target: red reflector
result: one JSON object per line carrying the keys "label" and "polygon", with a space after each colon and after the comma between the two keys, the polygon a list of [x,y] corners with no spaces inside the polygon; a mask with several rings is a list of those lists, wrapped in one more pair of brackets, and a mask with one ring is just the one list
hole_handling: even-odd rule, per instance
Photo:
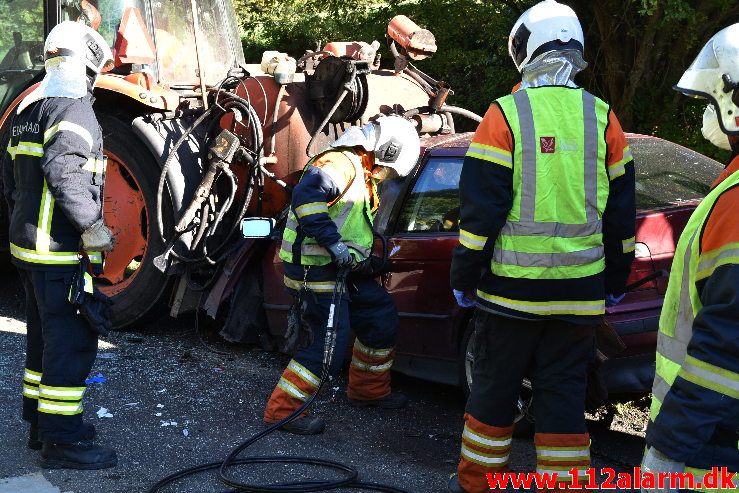
{"label": "red reflector", "polygon": [[132,63],[141,64],[151,64],[155,62],[155,47],[138,7],[128,7],[125,10],[117,35],[115,44],[116,62],[116,66]]}

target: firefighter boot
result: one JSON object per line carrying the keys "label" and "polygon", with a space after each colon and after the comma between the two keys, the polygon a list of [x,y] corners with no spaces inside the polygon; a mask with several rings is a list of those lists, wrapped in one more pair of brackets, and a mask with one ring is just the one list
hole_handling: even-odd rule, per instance
{"label": "firefighter boot", "polygon": [[395,409],[404,408],[407,404],[408,398],[401,393],[392,393],[390,386],[390,370],[393,364],[394,348],[377,349],[369,347],[356,338],[353,347],[353,355],[349,371],[348,400],[351,405],[357,407],[378,407],[388,409]]}
{"label": "firefighter boot", "polygon": [[505,491],[505,489],[491,488],[486,475],[508,472],[509,455],[511,446],[513,426],[503,427],[498,427],[485,424],[474,418],[470,413],[464,415],[465,424],[462,436],[461,457],[457,470],[458,474],[457,479],[462,491],[470,493],[486,493],[492,491]]}
{"label": "firefighter boot", "polygon": [[[34,425],[30,425],[29,432],[29,436],[27,444],[28,448],[32,450],[41,450],[43,445],[43,441],[39,440],[38,433],[38,428]],[[82,435],[83,440],[93,440],[96,435],[96,430],[93,424],[83,422],[82,426],[83,430]]]}
{"label": "firefighter boot", "polygon": [[80,441],[68,444],[57,444],[50,442],[44,442],[41,451],[41,467],[47,469],[58,469],[58,468],[91,470],[102,469],[112,467],[117,464],[117,456],[115,450],[107,447],[96,445],[89,441]]}
{"label": "firefighter boot", "polygon": [[[293,358],[283,373],[266,406],[263,419],[265,423],[272,424],[282,420],[301,406],[316,389],[320,379]],[[282,426],[280,430],[298,434],[320,434],[325,427],[325,422],[319,418],[308,417],[304,412],[301,416]]]}
{"label": "firefighter boot", "polygon": [[349,404],[355,407],[379,407],[385,409],[400,409],[406,407],[408,400],[406,396],[399,392],[392,393],[380,398],[364,400],[348,398]]}
{"label": "firefighter boot", "polygon": [[281,427],[279,429],[286,432],[303,435],[313,435],[323,433],[326,424],[324,420],[320,418],[303,415],[285,424]]}
{"label": "firefighter boot", "polygon": [[559,491],[565,491],[572,480],[569,470],[577,468],[580,484],[588,483],[587,470],[590,466],[589,433],[577,434],[566,434],[536,433],[534,439],[537,455],[537,473],[557,474],[556,487],[536,490],[540,493]]}
{"label": "firefighter boot", "polygon": [[450,477],[447,486],[448,493],[468,493],[459,483],[457,474],[455,474]]}

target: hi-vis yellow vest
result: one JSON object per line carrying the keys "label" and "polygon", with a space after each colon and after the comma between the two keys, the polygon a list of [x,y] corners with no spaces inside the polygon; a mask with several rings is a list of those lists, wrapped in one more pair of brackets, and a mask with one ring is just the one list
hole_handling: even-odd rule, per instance
{"label": "hi-vis yellow vest", "polygon": [[[350,150],[330,149],[325,152],[342,152],[350,161],[354,168],[341,176],[326,170],[339,187],[344,187],[351,181],[348,187],[336,202],[327,207],[329,215],[336,225],[344,244],[346,244],[360,261],[369,257],[374,239],[371,225],[374,219],[374,215],[371,210],[369,193],[365,183],[361,157]],[[303,204],[295,210],[291,207],[283,234],[280,257],[283,261],[305,265],[328,265],[332,260],[327,249],[317,244],[316,239],[303,235],[299,230],[299,218],[317,211],[324,212],[327,203]],[[308,163],[305,169],[314,164],[319,155]]]}
{"label": "hi-vis yellow vest", "polygon": [[602,272],[605,268],[602,234],[602,218],[609,191],[609,181],[607,173],[605,132],[608,120],[609,105],[584,90],[560,87],[543,87],[520,90],[497,100],[510,126],[514,141],[513,164],[513,205],[495,243],[491,269],[494,275],[516,278],[541,279],[568,279],[590,276]]}

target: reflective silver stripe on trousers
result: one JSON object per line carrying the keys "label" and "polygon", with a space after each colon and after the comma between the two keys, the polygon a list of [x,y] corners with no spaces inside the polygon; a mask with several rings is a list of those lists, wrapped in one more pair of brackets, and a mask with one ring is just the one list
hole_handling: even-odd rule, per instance
{"label": "reflective silver stripe on trousers", "polygon": [[495,247],[492,261],[506,265],[513,265],[521,267],[554,267],[580,265],[596,262],[604,257],[604,248],[600,246],[578,251],[557,253],[531,253],[502,250]]}
{"label": "reflective silver stripe on trousers", "polygon": [[516,91],[513,96],[518,116],[521,135],[521,151],[522,155],[521,174],[522,188],[520,202],[520,219],[523,221],[534,221],[535,214],[536,192],[536,151],[537,147],[534,122],[533,117],[533,113],[528,95],[526,91]]}
{"label": "reflective silver stripe on trousers", "polygon": [[566,238],[584,237],[602,233],[602,220],[598,220],[582,224],[570,224],[551,222],[532,222],[528,221],[508,222],[501,228],[499,235],[532,236],[559,237]]}

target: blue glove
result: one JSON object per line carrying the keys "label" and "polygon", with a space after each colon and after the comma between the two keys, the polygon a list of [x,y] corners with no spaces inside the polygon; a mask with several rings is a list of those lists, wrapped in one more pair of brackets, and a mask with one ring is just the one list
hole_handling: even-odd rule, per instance
{"label": "blue glove", "polygon": [[472,307],[476,305],[476,298],[468,298],[463,291],[457,290],[453,290],[453,294],[459,306],[465,308]]}
{"label": "blue glove", "polygon": [[622,294],[617,296],[612,294],[607,294],[605,298],[605,305],[606,307],[610,307],[614,306],[620,302],[625,296],[625,293]]}

